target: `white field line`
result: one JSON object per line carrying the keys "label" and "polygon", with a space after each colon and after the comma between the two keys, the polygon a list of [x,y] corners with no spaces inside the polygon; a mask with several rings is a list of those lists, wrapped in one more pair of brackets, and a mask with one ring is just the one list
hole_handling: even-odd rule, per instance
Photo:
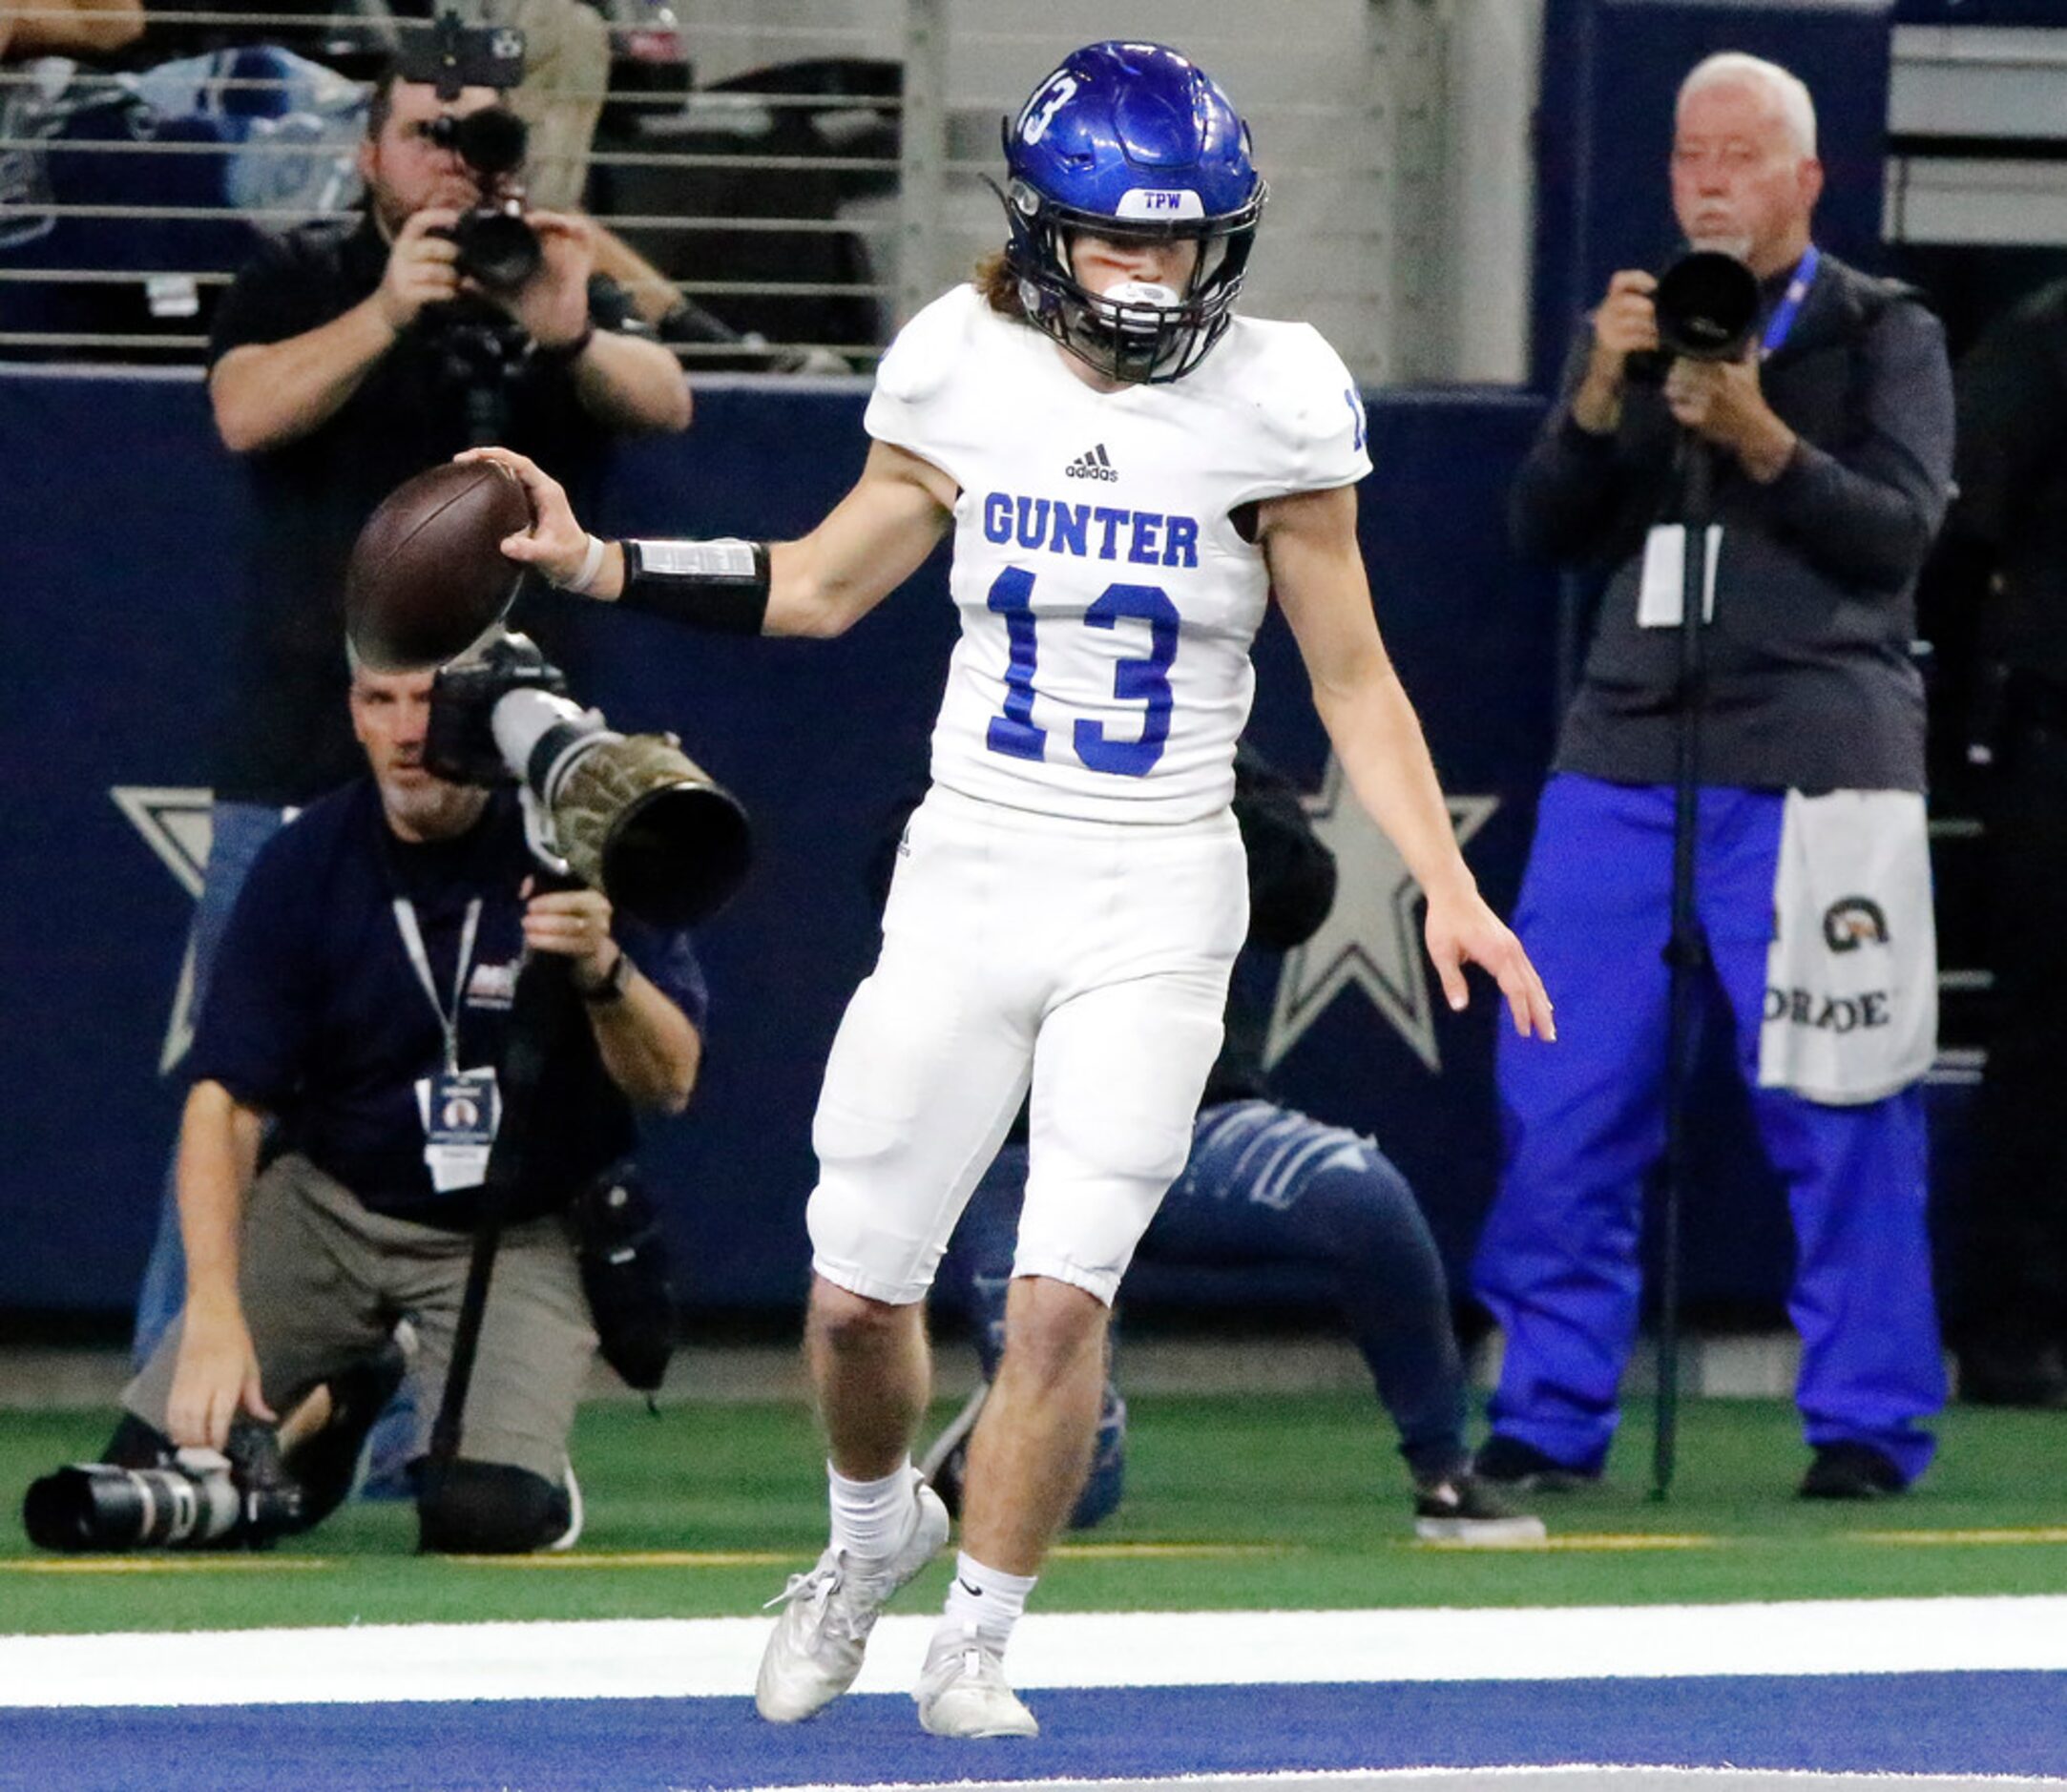
{"label": "white field line", "polygon": [[1147,1788],[1168,1788],[1170,1792],[1221,1792],[1236,1787],[1262,1792],[1361,1792],[1397,1782],[1418,1790],[1452,1783],[1462,1792],[1479,1792],[1503,1779],[1526,1785],[1544,1780],[1576,1782],[1580,1788],[1622,1779],[1654,1787],[1659,1782],[1690,1782],[1689,1792],[1775,1792],[1797,1785],[1804,1792],[2014,1792],[2067,1786],[2061,1779],[1966,1773],[1922,1774],[1846,1773],[1818,1770],[1573,1762],[1542,1764],[1204,1773],[1120,1779],[1062,1778],[1050,1780],[833,1782],[786,1786],[781,1792],[1147,1792]]}
{"label": "white field line", "polygon": [[[1969,1670],[2067,1670],[2067,1595],[1639,1607],[1030,1615],[1012,1644],[1011,1675],[1020,1688],[1916,1673]],[[769,1619],[746,1618],[410,1625],[83,1636],[0,1636],[0,1707],[106,1706],[742,1696],[751,1692]],[[913,1685],[934,1618],[911,1615],[883,1619],[856,1691],[903,1693]]]}

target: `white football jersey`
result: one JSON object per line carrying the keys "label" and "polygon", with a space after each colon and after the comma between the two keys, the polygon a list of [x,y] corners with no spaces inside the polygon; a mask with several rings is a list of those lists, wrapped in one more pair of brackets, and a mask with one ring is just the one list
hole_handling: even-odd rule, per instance
{"label": "white football jersey", "polygon": [[1075,375],[1046,335],[992,311],[972,285],[938,299],[905,326],[884,358],[865,420],[868,434],[936,465],[959,486],[950,585],[962,625],[932,741],[933,781],[962,794],[1017,808],[1085,820],[1183,823],[1217,812],[1232,798],[1234,743],[1247,719],[1254,685],[1248,651],[1264,613],[1269,579],[1261,551],[1238,534],[1229,513],[1250,501],[1356,483],[1369,469],[1361,400],[1342,361],[1310,325],[1237,318],[1203,364],[1180,381],[1098,393]]}

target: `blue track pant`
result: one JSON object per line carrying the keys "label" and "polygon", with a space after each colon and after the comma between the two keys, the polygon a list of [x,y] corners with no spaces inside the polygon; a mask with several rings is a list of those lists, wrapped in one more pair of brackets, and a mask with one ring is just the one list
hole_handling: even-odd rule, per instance
{"label": "blue track pant", "polygon": [[[1507,1150],[1503,1183],[1477,1249],[1472,1283],[1505,1331],[1506,1352],[1492,1427],[1578,1470],[1597,1469],[1616,1427],[1618,1386],[1636,1329],[1640,1290],[1638,1247],[1642,1187],[1663,1155],[1673,791],[1558,775],[1546,786],[1514,925],[1558,1008],[1555,1045],[1501,1034],[1496,1070]],[[1713,963],[1712,994],[1728,1003],[1738,1068],[1750,1091],[1759,1136],[1787,1192],[1798,1254],[1788,1310],[1804,1345],[1797,1397],[1810,1445],[1854,1440],[1877,1448],[1911,1479],[1929,1464],[1934,1442],[1915,1422],[1943,1406],[1945,1387],[1926,1233],[1927,1144],[1921,1094],[1915,1087],[1872,1104],[1836,1108],[1755,1083],[1783,802],[1779,794],[1711,787],[1701,795],[1697,906]]]}

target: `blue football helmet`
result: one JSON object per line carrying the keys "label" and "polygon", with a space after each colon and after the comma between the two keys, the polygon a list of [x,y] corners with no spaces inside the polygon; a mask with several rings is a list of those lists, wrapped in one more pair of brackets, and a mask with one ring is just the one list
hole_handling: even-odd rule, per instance
{"label": "blue football helmet", "polygon": [[[1005,254],[1029,322],[1110,378],[1132,384],[1177,380],[1197,366],[1229,326],[1267,189],[1251,162],[1249,131],[1218,85],[1180,53],[1151,43],[1100,42],[1079,49],[1040,83],[1019,112],[1002,122],[1009,182],[1003,194],[1011,231]],[[1200,260],[1185,293],[1127,281],[1109,298],[1089,292],[1074,276],[1069,244],[1078,231],[1117,240],[1197,240]]]}

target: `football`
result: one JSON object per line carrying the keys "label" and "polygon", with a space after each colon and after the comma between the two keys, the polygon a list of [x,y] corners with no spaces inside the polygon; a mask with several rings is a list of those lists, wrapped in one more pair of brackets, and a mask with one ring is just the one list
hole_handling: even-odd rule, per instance
{"label": "football", "polygon": [[363,663],[376,672],[388,673],[434,668],[461,652],[504,614],[515,593],[521,570],[499,551],[502,538],[530,527],[532,519],[524,489],[512,473],[493,461],[448,462],[410,478],[387,496],[365,523],[355,542],[345,575],[345,617],[349,640]]}

